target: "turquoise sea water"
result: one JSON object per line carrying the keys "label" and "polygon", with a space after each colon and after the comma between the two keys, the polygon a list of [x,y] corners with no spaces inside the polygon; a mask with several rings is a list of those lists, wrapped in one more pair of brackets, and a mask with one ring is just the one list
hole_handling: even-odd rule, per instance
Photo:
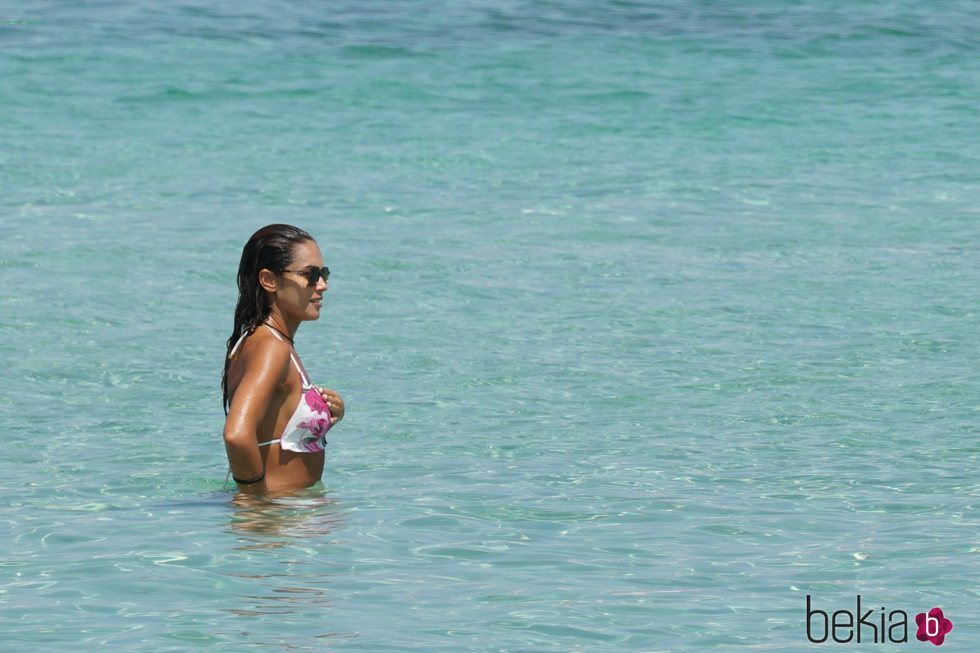
{"label": "turquoise sea water", "polygon": [[[284,2],[78,1],[0,2],[0,434],[0,651],[161,651],[581,652],[808,651],[805,597],[827,612],[864,604],[914,614],[939,605],[955,625],[941,651],[973,651],[980,638],[978,247],[980,227],[980,10],[975,2],[714,1]],[[219,377],[235,299],[234,276],[241,247],[256,227],[283,220],[316,234],[333,275],[322,319],[301,327],[296,345],[314,379],[344,394],[349,415],[331,434],[323,486],[276,502],[243,502],[226,488]],[[932,650],[911,624],[908,644],[861,644],[870,651]]]}

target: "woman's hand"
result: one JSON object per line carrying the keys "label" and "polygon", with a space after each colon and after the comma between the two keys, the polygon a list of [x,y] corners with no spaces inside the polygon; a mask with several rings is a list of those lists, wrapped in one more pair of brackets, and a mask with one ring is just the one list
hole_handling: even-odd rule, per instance
{"label": "woman's hand", "polygon": [[345,407],[343,399],[333,390],[326,388],[319,388],[322,397],[328,406],[332,417],[332,424],[335,424],[343,419],[345,411]]}

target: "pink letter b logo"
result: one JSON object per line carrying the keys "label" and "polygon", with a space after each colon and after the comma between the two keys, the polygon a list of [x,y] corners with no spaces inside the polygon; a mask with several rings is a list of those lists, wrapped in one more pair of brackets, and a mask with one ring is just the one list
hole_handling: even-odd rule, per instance
{"label": "pink letter b logo", "polygon": [[945,637],[953,628],[953,624],[949,619],[945,617],[941,608],[937,607],[931,609],[928,613],[923,612],[916,615],[915,621],[918,626],[916,637],[919,641],[929,641],[938,646],[942,645],[945,641]]}

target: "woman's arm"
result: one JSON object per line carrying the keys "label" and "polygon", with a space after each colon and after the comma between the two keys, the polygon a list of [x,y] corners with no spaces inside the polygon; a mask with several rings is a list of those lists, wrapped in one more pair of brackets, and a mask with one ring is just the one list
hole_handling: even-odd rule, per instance
{"label": "woman's arm", "polygon": [[[276,389],[286,380],[289,369],[289,348],[277,342],[267,341],[263,343],[255,343],[255,349],[242,363],[245,367],[244,375],[235,392],[229,408],[223,435],[232,475],[237,479],[249,480],[261,477],[265,472],[258,448],[257,437],[258,426],[265,416]],[[265,482],[251,484],[240,484],[239,488],[245,491],[258,491],[264,489]]]}

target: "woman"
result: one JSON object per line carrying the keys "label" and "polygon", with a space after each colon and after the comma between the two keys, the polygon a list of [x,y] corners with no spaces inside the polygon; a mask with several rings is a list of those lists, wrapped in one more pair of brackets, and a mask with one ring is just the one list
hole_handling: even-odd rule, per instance
{"label": "woman", "polygon": [[323,473],[325,432],[344,417],[344,402],[336,392],[312,385],[294,349],[292,340],[301,322],[319,319],[329,274],[318,245],[307,232],[289,225],[275,224],[259,229],[249,240],[243,250],[238,273],[239,296],[222,379],[225,414],[224,440],[232,476],[241,491],[252,494],[275,490],[307,487],[319,481]]}

